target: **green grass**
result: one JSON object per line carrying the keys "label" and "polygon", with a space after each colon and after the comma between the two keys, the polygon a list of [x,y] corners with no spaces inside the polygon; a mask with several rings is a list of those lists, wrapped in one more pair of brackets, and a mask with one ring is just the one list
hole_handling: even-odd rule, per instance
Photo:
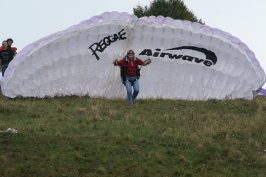
{"label": "green grass", "polygon": [[266,114],[266,97],[259,96],[253,100],[220,100],[198,101],[170,100],[138,100],[134,106],[128,106],[126,100],[95,99],[87,97],[65,97],[40,99],[32,98],[24,98],[10,99],[0,95],[0,130],[4,131],[11,126],[21,132],[18,134],[0,133],[0,177],[7,177],[17,176],[60,177],[93,176],[136,176],[167,177],[182,176],[187,177],[258,176],[266,176]]}

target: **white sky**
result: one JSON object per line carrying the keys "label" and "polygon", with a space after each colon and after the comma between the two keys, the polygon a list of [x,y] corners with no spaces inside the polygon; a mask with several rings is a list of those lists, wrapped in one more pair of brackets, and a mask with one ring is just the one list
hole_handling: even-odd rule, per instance
{"label": "white sky", "polygon": [[[0,0],[1,23],[0,28],[0,40],[4,40],[10,37],[13,38],[14,42],[13,46],[18,48],[18,52],[24,48],[27,45],[39,39],[55,32],[63,30],[84,20],[89,19],[95,15],[99,15],[106,11],[115,11],[133,13],[133,8],[139,4],[143,6],[149,5],[152,0],[8,0]],[[183,0],[189,9],[193,11],[196,16],[204,21],[208,26],[222,30],[227,32],[238,38],[248,46],[254,52],[262,67],[266,72],[266,62],[265,58],[266,54],[266,49],[264,43],[266,40],[266,13],[265,9],[266,5],[266,0]]]}

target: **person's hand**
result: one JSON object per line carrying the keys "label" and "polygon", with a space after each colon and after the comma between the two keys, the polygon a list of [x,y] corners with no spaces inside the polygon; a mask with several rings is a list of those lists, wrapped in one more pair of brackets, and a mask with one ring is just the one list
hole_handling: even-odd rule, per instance
{"label": "person's hand", "polygon": [[150,58],[145,61],[146,65],[150,64],[151,63],[151,59]]}
{"label": "person's hand", "polygon": [[115,59],[113,62],[113,63],[116,67],[118,64],[118,59]]}
{"label": "person's hand", "polygon": [[143,62],[143,66],[145,66],[151,63],[151,59],[150,58],[148,59]]}

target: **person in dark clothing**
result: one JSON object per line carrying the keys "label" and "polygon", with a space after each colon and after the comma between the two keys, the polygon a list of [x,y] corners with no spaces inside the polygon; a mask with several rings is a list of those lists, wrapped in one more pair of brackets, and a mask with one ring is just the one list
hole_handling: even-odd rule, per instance
{"label": "person in dark clothing", "polygon": [[13,39],[9,38],[6,40],[7,44],[7,48],[11,48],[11,47],[13,43]]}
{"label": "person in dark clothing", "polygon": [[[125,69],[124,85],[125,85],[127,93],[127,100],[129,105],[133,105],[133,101],[137,96],[139,92],[138,73],[138,65],[146,66],[147,65],[151,63],[151,59],[150,59],[143,61],[140,59],[135,57],[134,51],[130,49],[131,50],[128,50],[126,57],[120,60],[114,60],[113,63],[116,66],[124,67]],[[132,92],[132,86],[133,88],[133,95]]]}
{"label": "person in dark clothing", "polygon": [[9,48],[13,50],[15,56],[17,53],[17,48],[16,47],[12,47],[13,41],[13,39],[11,38],[9,38],[6,40],[7,44],[7,48]]}
{"label": "person in dark clothing", "polygon": [[8,46],[6,41],[3,41],[2,44],[3,49],[0,52],[0,63],[2,67],[2,76],[4,76],[5,71],[7,68],[9,64],[14,57],[14,53],[12,49],[7,47]]}

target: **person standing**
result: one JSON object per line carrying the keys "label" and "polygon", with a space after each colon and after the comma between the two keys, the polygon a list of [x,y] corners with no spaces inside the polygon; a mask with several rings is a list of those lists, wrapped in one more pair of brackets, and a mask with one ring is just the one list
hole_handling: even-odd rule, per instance
{"label": "person standing", "polygon": [[14,57],[14,53],[12,49],[8,48],[7,47],[7,42],[5,41],[3,41],[2,44],[3,49],[0,52],[0,63],[2,67],[2,76],[4,76],[5,71],[7,68],[9,64]]}
{"label": "person standing", "polygon": [[[148,59],[144,61],[140,59],[135,57],[135,54],[133,50],[132,49],[128,50],[127,54],[124,58],[120,60],[116,59],[112,63],[116,66],[120,66],[122,72],[121,75],[123,82],[126,88],[127,96],[127,100],[129,105],[133,105],[133,100],[136,99],[137,96],[139,92],[139,85],[138,81],[140,74],[139,75],[140,70],[138,67],[138,65],[143,66],[145,66],[151,63],[151,59]],[[132,91],[132,86],[133,88],[133,94]]]}
{"label": "person standing", "polygon": [[13,50],[15,56],[17,53],[17,48],[16,47],[12,47],[13,41],[13,39],[11,38],[9,38],[6,40],[7,44],[7,48],[9,48]]}

